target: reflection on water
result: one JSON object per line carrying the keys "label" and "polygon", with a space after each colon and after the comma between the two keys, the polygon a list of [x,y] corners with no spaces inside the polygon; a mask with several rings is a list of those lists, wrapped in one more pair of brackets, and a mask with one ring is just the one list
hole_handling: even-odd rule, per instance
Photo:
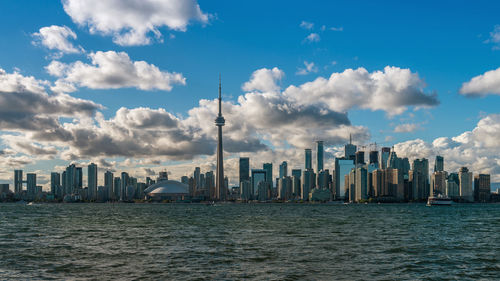
{"label": "reflection on water", "polygon": [[500,273],[500,204],[457,205],[450,207],[426,207],[422,204],[350,205],[266,204],[224,204],[212,206],[192,204],[46,204],[30,206],[15,204],[0,204],[0,279],[74,279],[201,279],[310,280],[339,279],[351,280],[402,279],[497,279]]}

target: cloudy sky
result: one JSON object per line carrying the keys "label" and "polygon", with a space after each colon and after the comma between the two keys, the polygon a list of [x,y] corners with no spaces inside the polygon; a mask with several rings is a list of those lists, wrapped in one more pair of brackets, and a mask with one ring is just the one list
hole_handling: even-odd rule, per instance
{"label": "cloudy sky", "polygon": [[0,1],[0,182],[12,183],[13,170],[18,168],[37,173],[39,183],[47,188],[50,171],[61,171],[73,161],[84,167],[91,162],[97,163],[101,171],[128,172],[140,179],[166,169],[174,179],[190,173],[198,165],[205,171],[215,168],[216,102],[219,72],[223,81],[224,137],[226,172],[233,184],[237,181],[238,156],[251,156],[251,167],[261,167],[262,163],[272,161],[276,168],[281,161],[288,160],[290,169],[303,167],[303,148],[314,148],[314,140],[324,140],[327,152],[325,167],[333,169],[333,156],[340,154],[351,133],[357,145],[394,146],[399,156],[431,158],[431,164],[437,154],[445,156],[445,169],[452,172],[465,165],[475,172],[491,173],[494,181],[500,181],[500,22],[497,13],[500,5],[489,1],[420,1],[416,3],[362,1],[282,1],[98,0],[28,1]]}

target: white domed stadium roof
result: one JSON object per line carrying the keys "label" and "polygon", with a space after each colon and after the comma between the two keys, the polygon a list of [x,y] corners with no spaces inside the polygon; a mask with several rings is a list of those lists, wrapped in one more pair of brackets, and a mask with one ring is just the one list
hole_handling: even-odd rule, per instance
{"label": "white domed stadium roof", "polygon": [[189,194],[189,187],[186,185],[180,182],[172,180],[164,180],[150,186],[145,190],[144,191],[145,194],[156,195],[180,194]]}

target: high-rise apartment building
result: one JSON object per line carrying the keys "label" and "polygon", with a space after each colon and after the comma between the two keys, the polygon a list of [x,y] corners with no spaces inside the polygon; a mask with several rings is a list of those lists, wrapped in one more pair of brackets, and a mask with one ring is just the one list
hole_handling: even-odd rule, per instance
{"label": "high-rise apartment building", "polygon": [[18,194],[22,192],[23,186],[23,171],[21,170],[15,170],[14,173],[14,190],[15,194]]}
{"label": "high-rise apartment building", "polygon": [[444,158],[441,156],[436,156],[434,167],[434,172],[439,172],[444,171]]}
{"label": "high-rise apartment building", "polygon": [[312,153],[311,149],[305,149],[305,167],[306,171],[308,169],[312,169]]}
{"label": "high-rise apartment building", "polygon": [[264,163],[263,166],[263,170],[267,171],[266,172],[266,182],[267,182],[271,185],[272,185],[273,179],[273,164],[271,163]]}
{"label": "high-rise apartment building", "polygon": [[473,177],[472,172],[469,172],[468,168],[462,166],[459,170],[459,180],[460,184],[459,186],[461,199],[466,201],[469,202],[473,202],[474,198],[473,193],[473,186],[472,188],[473,181]]}
{"label": "high-rise apartment building", "polygon": [[98,172],[98,168],[96,164],[92,163],[88,165],[87,173],[88,171],[88,199],[91,200],[97,200],[97,190]]}
{"label": "high-rise apartment building", "polygon": [[317,173],[318,173],[324,169],[324,145],[323,141],[318,141],[316,142],[317,146],[317,166],[316,164]]}
{"label": "high-rise apartment building", "polygon": [[52,193],[55,197],[57,194],[57,192],[61,185],[61,178],[60,173],[55,172],[51,172],[51,178],[50,187],[51,195]]}
{"label": "high-rise apartment building", "polygon": [[430,194],[432,195],[436,195],[440,194],[445,195],[446,193],[446,185],[447,173],[444,171],[435,171],[431,176],[431,187]]}
{"label": "high-rise apartment building", "polygon": [[279,169],[279,178],[287,177],[288,175],[287,171],[288,171],[287,163],[288,162],[284,161],[280,164]]}
{"label": "high-rise apartment building", "polygon": [[247,157],[240,157],[239,162],[239,182],[246,181],[248,181],[250,178],[250,167],[249,158]]}
{"label": "high-rise apartment building", "polygon": [[491,193],[490,176],[489,174],[477,174],[479,175],[474,176],[474,198],[476,202],[489,202],[490,200]]}
{"label": "high-rise apartment building", "polygon": [[114,174],[110,171],[106,171],[104,175],[104,186],[106,190],[108,193],[108,197],[109,199],[113,199],[114,197],[114,186],[113,188],[114,180]]}

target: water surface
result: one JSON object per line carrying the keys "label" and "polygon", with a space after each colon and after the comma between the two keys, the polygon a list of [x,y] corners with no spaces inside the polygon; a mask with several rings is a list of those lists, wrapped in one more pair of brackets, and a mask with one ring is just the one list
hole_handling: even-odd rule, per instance
{"label": "water surface", "polygon": [[500,272],[500,204],[468,204],[449,207],[426,207],[422,204],[340,205],[316,204],[223,204],[212,206],[193,204],[44,204],[38,205],[0,204],[0,279],[173,279],[196,280],[211,279],[290,280],[404,280],[426,279],[430,280],[453,279],[460,280],[473,279],[498,280]]}

